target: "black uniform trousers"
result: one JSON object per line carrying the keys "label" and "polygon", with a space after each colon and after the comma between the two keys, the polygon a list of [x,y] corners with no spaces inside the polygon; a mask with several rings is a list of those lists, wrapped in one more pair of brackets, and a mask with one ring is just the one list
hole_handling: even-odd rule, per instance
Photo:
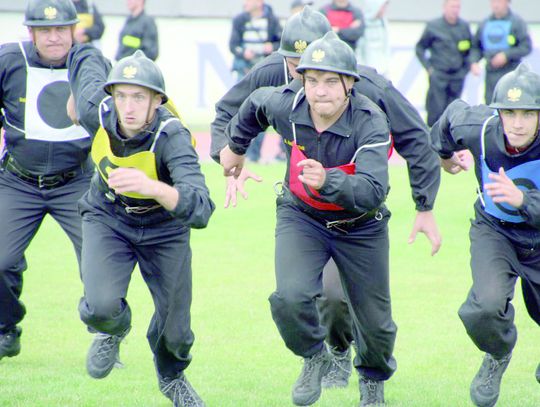
{"label": "black uniform trousers", "polygon": [[540,325],[540,231],[497,226],[482,220],[473,220],[470,232],[471,248],[470,246],[473,283],[466,300],[459,310],[459,315],[470,337],[479,349],[500,358],[511,352],[517,340],[517,332],[514,323],[514,308],[511,302],[514,296],[514,288],[518,277],[521,277],[522,292],[528,313],[535,322]]}
{"label": "black uniform trousers", "polygon": [[93,170],[82,173],[61,186],[49,189],[41,189],[24,181],[7,170],[0,170],[0,333],[9,330],[22,321],[26,311],[24,304],[19,300],[23,286],[23,273],[26,268],[26,263],[24,254],[47,214],[51,215],[60,225],[72,242],[79,262],[82,242],[81,221],[77,208],[77,202],[88,189],[90,180]]}
{"label": "black uniform trousers", "polygon": [[317,299],[317,303],[321,324],[326,328],[327,332],[326,341],[329,347],[339,352],[344,352],[348,350],[351,344],[354,339],[351,315],[344,291],[341,282],[339,271],[332,257],[324,267],[322,280],[323,286],[323,292],[321,297]]}
{"label": "black uniform trousers", "polygon": [[189,243],[190,237],[190,228],[179,226],[177,222],[164,222],[152,225],[145,223],[143,214],[139,225],[124,223],[122,217],[123,206],[110,204],[116,210],[116,215],[94,208],[90,211],[86,210],[87,202],[81,203],[83,242],[81,270],[84,287],[84,295],[79,304],[80,318],[93,330],[112,335],[121,335],[131,326],[131,311],[126,299],[132,273],[137,262],[143,278],[149,288],[155,308],[147,333],[147,338],[153,353],[157,371],[161,377],[175,377],[187,367],[191,360],[190,350],[194,340],[194,336],[190,326],[190,309],[192,297],[191,252]]}
{"label": "black uniform trousers", "polygon": [[457,76],[438,71],[433,71],[429,76],[429,86],[426,99],[427,123],[430,127],[438,120],[448,105],[456,99],[460,98],[464,85],[465,78],[462,76]]}
{"label": "black uniform trousers", "polygon": [[304,213],[292,204],[279,204],[277,210],[275,262],[276,272],[276,290],[269,298],[273,318],[287,347],[296,354],[303,357],[309,357],[322,349],[327,332],[320,324],[316,301],[322,294],[322,269],[331,257],[335,260],[350,309],[357,355],[354,364],[361,375],[376,380],[387,380],[396,369],[396,362],[392,355],[397,328],[392,319],[389,286],[389,274],[388,270],[389,244],[387,223],[390,216],[385,208],[382,220],[373,219],[345,233],[327,228],[325,224]]}

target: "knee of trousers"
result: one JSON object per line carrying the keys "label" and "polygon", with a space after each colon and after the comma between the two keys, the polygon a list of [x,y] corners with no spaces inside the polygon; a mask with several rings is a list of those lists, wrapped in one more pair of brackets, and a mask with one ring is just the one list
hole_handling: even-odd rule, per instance
{"label": "knee of trousers", "polygon": [[9,255],[4,257],[0,256],[0,278],[5,279],[3,278],[8,278],[11,276],[19,276],[27,269],[27,265],[26,261],[24,257],[21,259],[17,259]]}
{"label": "knee of trousers", "polygon": [[81,320],[86,324],[100,332],[111,334],[119,334],[125,331],[131,324],[131,311],[129,305],[122,299],[119,300],[103,302],[94,304],[88,303],[84,296],[79,303],[79,311]]}
{"label": "knee of trousers", "polygon": [[311,304],[305,301],[304,302],[281,296],[280,293],[274,292],[269,299],[273,319],[283,340],[288,348],[296,354],[304,356],[308,354],[313,350],[313,346],[317,345],[323,341],[326,334],[326,330],[321,328],[317,322],[318,314],[313,300]]}
{"label": "knee of trousers", "polygon": [[315,305],[314,301],[307,297],[291,292],[278,292],[276,291],[268,298],[271,306],[271,310],[274,317],[278,317],[286,319],[293,318],[300,313],[305,312],[306,308],[309,308]]}
{"label": "knee of trousers", "polygon": [[493,295],[489,295],[482,298],[473,298],[470,296],[460,308],[458,314],[460,318],[466,327],[484,326],[492,321],[510,318],[513,318],[514,311],[512,306],[505,297]]}

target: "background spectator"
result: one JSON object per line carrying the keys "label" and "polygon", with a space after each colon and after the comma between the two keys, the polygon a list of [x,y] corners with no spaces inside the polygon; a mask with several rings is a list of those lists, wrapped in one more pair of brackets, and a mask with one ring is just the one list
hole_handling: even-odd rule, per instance
{"label": "background spectator", "polygon": [[95,46],[99,47],[99,41],[103,35],[105,28],[102,16],[93,2],[89,2],[86,0],[72,0],[77,12],[79,22],[76,26],[74,36],[77,43],[91,43]]}
{"label": "background spectator", "polygon": [[364,33],[364,18],[362,12],[359,8],[352,6],[349,0],[334,0],[330,3],[319,10],[328,18],[333,30],[337,34],[340,39],[344,41],[354,50],[356,49],[356,43]]}
{"label": "background spectator", "polygon": [[492,14],[481,23],[473,39],[471,54],[472,63],[470,72],[479,76],[481,69],[478,63],[484,57],[486,61],[485,72],[485,100],[487,104],[491,102],[493,91],[497,82],[502,76],[516,68],[524,57],[532,52],[531,40],[525,21],[519,16],[511,11],[509,6],[510,0],[489,0]]}
{"label": "background spectator", "polygon": [[[279,48],[282,29],[278,17],[274,15],[272,8],[262,0],[244,0],[244,11],[234,17],[229,47],[234,56],[232,71],[236,74],[238,80],[242,79],[254,65]],[[253,162],[258,162],[261,155],[261,149],[265,134],[263,131],[253,141],[246,155],[247,159]]]}
{"label": "background spectator", "polygon": [[447,106],[454,100],[461,96],[466,75],[470,65],[469,57],[471,45],[471,33],[469,24],[459,17],[461,5],[461,0],[443,0],[443,16],[429,21],[416,46],[416,54],[420,62],[427,71],[429,78],[429,87],[426,100],[427,123],[430,127],[437,121]]}
{"label": "background spectator", "polygon": [[359,63],[365,65],[373,67],[381,74],[386,76],[390,55],[390,46],[388,32],[388,22],[386,15],[389,0],[364,0],[363,12],[365,19],[365,26],[364,35],[357,41],[357,58]]}
{"label": "background spectator", "polygon": [[131,55],[138,49],[143,51],[147,57],[154,61],[157,59],[159,52],[158,33],[156,24],[154,18],[149,16],[145,12],[145,0],[127,0],[127,7],[130,13],[120,33],[119,40],[119,47],[115,57],[116,61]]}

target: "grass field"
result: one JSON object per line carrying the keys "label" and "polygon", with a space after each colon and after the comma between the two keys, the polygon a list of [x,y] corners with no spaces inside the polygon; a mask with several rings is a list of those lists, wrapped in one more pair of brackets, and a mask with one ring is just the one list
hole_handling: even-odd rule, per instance
{"label": "grass field", "polygon": [[[192,318],[196,341],[192,351],[194,361],[186,373],[209,407],[279,407],[292,405],[290,397],[291,387],[302,366],[301,360],[286,349],[271,318],[267,299],[274,288],[273,265],[274,200],[272,182],[282,177],[283,165],[255,166],[264,178],[263,184],[249,184],[250,198],[233,209],[222,209],[224,184],[220,169],[216,164],[204,164],[203,168],[218,208],[206,230],[193,232],[192,245],[194,253],[194,298]],[[468,227],[475,187],[473,175],[444,176],[436,211],[444,241],[440,254],[430,258],[427,240],[422,235],[414,245],[406,244],[414,213],[405,167],[391,167],[392,188],[388,204],[393,213],[391,223],[391,278],[394,318],[399,327],[395,351],[399,369],[386,385],[387,406],[469,406],[468,386],[481,361],[482,355],[467,337],[456,313],[470,285]],[[23,298],[28,312],[23,322],[22,353],[17,357],[0,361],[0,406],[42,407],[79,406],[167,406],[171,404],[158,392],[150,351],[144,335],[153,309],[150,296],[139,274],[134,274],[128,297],[133,313],[133,329],[120,350],[125,369],[116,369],[104,380],[93,380],[85,373],[85,357],[92,338],[78,318],[77,305],[82,292],[73,252],[65,236],[54,222],[47,220],[27,253],[29,268],[25,275]],[[518,288],[515,301],[519,338],[513,359],[504,378],[499,406],[540,407],[540,385],[534,380],[534,371],[540,359],[539,330],[527,316]],[[354,373],[348,389],[324,391],[317,407],[352,407],[358,404],[357,378]]]}

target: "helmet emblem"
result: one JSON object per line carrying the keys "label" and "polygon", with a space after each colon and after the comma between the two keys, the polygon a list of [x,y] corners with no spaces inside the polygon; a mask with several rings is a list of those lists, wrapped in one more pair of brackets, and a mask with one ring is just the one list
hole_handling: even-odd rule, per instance
{"label": "helmet emblem", "polygon": [[44,9],[44,15],[46,19],[51,20],[56,19],[57,15],[57,9],[54,7],[48,7]]}
{"label": "helmet emblem", "polygon": [[294,44],[295,51],[300,54],[302,54],[305,50],[307,47],[307,42],[303,40],[296,40]]}
{"label": "helmet emblem", "polygon": [[312,56],[312,60],[317,63],[322,62],[325,57],[325,51],[321,49],[317,49],[313,51]]}
{"label": "helmet emblem", "polygon": [[122,73],[124,78],[128,79],[132,79],[136,76],[137,72],[137,67],[130,65],[129,65],[124,68]]}
{"label": "helmet emblem", "polygon": [[512,102],[516,102],[520,100],[522,94],[522,90],[519,88],[510,88],[507,93],[507,97],[508,101]]}

